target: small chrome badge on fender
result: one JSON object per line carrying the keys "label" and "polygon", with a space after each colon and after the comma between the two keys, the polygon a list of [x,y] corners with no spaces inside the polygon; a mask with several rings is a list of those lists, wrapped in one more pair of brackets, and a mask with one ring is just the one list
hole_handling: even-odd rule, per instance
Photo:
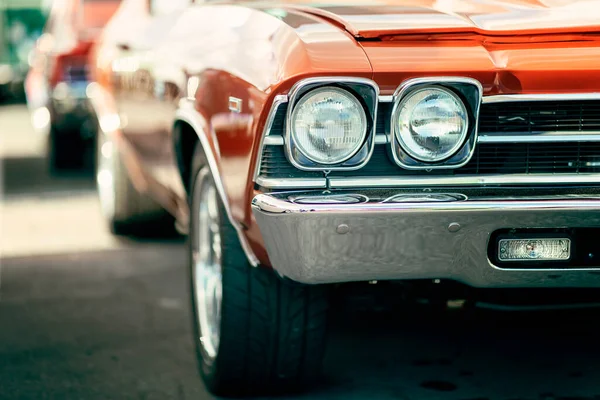
{"label": "small chrome badge on fender", "polygon": [[240,113],[242,109],[242,100],[238,98],[234,97],[229,97],[229,110],[236,113]]}

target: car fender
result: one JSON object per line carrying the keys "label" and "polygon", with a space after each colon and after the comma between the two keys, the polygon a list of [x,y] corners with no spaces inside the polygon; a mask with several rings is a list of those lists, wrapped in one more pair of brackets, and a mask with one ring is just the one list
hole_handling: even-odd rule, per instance
{"label": "car fender", "polygon": [[[183,98],[175,115],[175,125],[182,122],[190,126],[198,138],[198,143],[201,145],[205,155],[209,169],[215,183],[216,188],[226,212],[227,217],[237,233],[242,247],[250,264],[254,266],[258,266],[259,262],[256,256],[250,246],[244,233],[244,230],[240,223],[233,218],[230,205],[219,170],[219,158],[218,143],[214,137],[214,132],[207,128],[208,126],[204,118],[194,107],[193,102]],[[181,172],[183,167],[182,160],[178,157],[178,163]],[[174,137],[175,146],[179,145],[180,141],[178,137]],[[173,132],[179,132],[175,128]],[[176,150],[176,154],[182,154]]]}

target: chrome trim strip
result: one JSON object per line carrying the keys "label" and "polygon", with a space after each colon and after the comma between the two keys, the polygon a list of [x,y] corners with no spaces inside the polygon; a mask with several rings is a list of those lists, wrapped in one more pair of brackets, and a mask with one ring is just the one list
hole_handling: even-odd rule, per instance
{"label": "chrome trim strip", "polygon": [[[289,96],[289,104],[293,105],[298,95],[305,86],[315,84],[342,83],[358,84],[372,87],[375,91],[374,102],[374,107],[372,119],[373,121],[372,132],[367,132],[364,140],[369,141],[372,136],[376,134],[376,128],[378,109],[379,87],[372,79],[340,76],[325,76],[305,79],[298,82],[290,89]],[[296,168],[303,171],[348,171],[360,169],[368,163],[374,151],[374,140],[371,141],[368,155],[361,164],[351,167],[338,167],[334,166],[312,167],[301,166],[294,158],[291,151],[291,118],[294,107],[290,106],[287,111],[285,136],[284,137],[286,154],[290,163]]]}
{"label": "chrome trim strip", "polygon": [[555,196],[539,199],[513,199],[509,198],[489,200],[481,199],[470,199],[465,201],[433,202],[428,201],[408,203],[375,202],[304,204],[292,202],[286,199],[282,199],[270,194],[257,194],[252,201],[252,207],[261,211],[276,214],[331,213],[385,211],[404,211],[416,209],[424,209],[430,211],[448,211],[465,210],[469,211],[484,210],[510,210],[526,208],[531,211],[542,210],[557,210],[566,209],[583,210],[600,209],[600,198],[591,197],[587,195],[576,195],[571,198]]}
{"label": "chrome trim strip", "polygon": [[280,146],[284,145],[284,140],[283,136],[279,135],[269,135],[265,137],[263,144],[265,146],[274,146],[272,145]]}
{"label": "chrome trim strip", "polygon": [[600,142],[600,131],[583,132],[575,131],[573,132],[542,132],[538,134],[514,135],[508,135],[501,133],[493,133],[478,136],[478,143],[549,143],[580,142]]}
{"label": "chrome trim strip", "polygon": [[543,101],[566,101],[589,100],[600,100],[600,93],[566,93],[564,94],[518,94],[498,95],[484,96],[482,100],[483,104],[487,104],[507,102]]}
{"label": "chrome trim strip", "polygon": [[473,141],[468,157],[459,164],[451,165],[433,165],[426,164],[415,166],[406,165],[400,159],[396,151],[396,145],[395,124],[391,123],[389,138],[391,144],[393,160],[396,164],[404,169],[415,170],[456,169],[464,166],[470,161],[474,154],[476,148],[478,131],[480,105],[483,94],[483,88],[480,82],[476,79],[463,77],[439,76],[435,77],[415,78],[404,81],[396,90],[394,96],[394,105],[392,111],[392,122],[397,118],[395,116],[398,111],[398,108],[405,94],[411,90],[414,86],[421,85],[446,84],[456,83],[457,84],[466,84],[474,86],[478,92],[479,101],[475,106],[473,114],[475,126],[473,128],[472,137],[466,136],[465,145],[471,140]]}
{"label": "chrome trim strip", "polygon": [[183,121],[190,125],[195,131],[204,150],[205,155],[218,192],[226,212],[228,219],[236,231],[242,247],[250,264],[257,267],[259,264],[259,260],[253,252],[243,233],[243,227],[233,217],[227,196],[219,173],[218,166],[215,156],[212,151],[201,123],[202,117],[195,109],[193,101],[182,99],[179,104],[179,107],[176,113],[175,121]]}
{"label": "chrome trim strip", "polygon": [[494,185],[506,185],[510,184],[517,185],[548,184],[553,184],[557,183],[566,184],[600,184],[600,174],[516,174],[512,175],[478,175],[443,177],[425,177],[421,176],[393,177],[381,177],[341,178],[329,177],[330,187],[336,189],[340,188],[397,187],[418,187],[441,186],[471,186]]}
{"label": "chrome trim strip", "polygon": [[276,95],[273,100],[262,134],[258,148],[257,157],[255,168],[253,175],[253,180],[255,183],[259,175],[262,159],[262,155],[264,148],[266,138],[269,134],[271,129],[277,112],[280,105],[288,102],[288,95]]}
{"label": "chrome trim strip", "polygon": [[379,98],[379,102],[384,103],[389,103],[394,101],[394,95],[380,95]]}
{"label": "chrome trim strip", "polygon": [[376,134],[375,137],[375,145],[389,144],[388,136],[385,134]]}
{"label": "chrome trim strip", "polygon": [[327,187],[327,183],[325,178],[288,178],[284,179],[280,178],[266,178],[260,175],[256,180],[256,184],[262,187],[272,189],[295,189],[299,188],[322,189]]}

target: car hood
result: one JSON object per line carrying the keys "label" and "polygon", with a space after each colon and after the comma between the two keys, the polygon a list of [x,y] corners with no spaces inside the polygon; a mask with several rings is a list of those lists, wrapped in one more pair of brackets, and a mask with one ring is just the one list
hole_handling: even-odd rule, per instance
{"label": "car hood", "polygon": [[303,0],[287,0],[286,5],[325,18],[359,38],[372,38],[401,35],[447,33],[476,33],[486,35],[521,35],[555,33],[585,33],[600,32],[600,3],[596,0],[500,0],[496,1],[468,0],[391,0],[356,2],[346,0],[337,4],[336,0],[323,5],[316,4]]}

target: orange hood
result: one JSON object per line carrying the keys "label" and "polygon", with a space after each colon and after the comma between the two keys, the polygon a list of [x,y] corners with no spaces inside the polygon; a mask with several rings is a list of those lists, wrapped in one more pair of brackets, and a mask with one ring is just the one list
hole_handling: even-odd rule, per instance
{"label": "orange hood", "polygon": [[326,5],[316,5],[304,0],[289,0],[285,3],[290,7],[325,18],[342,27],[357,38],[374,38],[385,36],[444,33],[476,33],[486,35],[519,35],[565,33],[587,33],[600,32],[600,0],[495,0],[486,1],[478,0],[388,0],[355,2],[349,1],[331,1]]}

